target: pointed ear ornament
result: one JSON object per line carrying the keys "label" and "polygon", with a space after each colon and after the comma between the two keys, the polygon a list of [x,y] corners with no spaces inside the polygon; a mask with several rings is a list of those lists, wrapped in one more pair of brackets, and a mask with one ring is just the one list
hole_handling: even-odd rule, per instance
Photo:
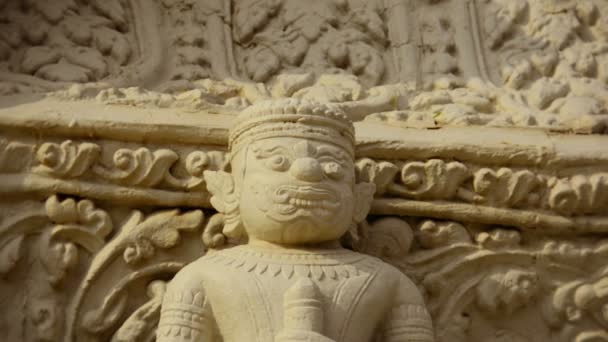
{"label": "pointed ear ornament", "polygon": [[361,223],[368,215],[376,188],[375,183],[369,183],[363,182],[361,183],[355,184],[353,194],[354,192],[354,201],[355,199],[353,222],[356,223]]}
{"label": "pointed ear ornament", "polygon": [[225,223],[223,230],[223,234],[230,238],[239,239],[242,235],[244,230],[241,222],[239,210],[239,199],[232,176],[228,173],[223,171],[204,171],[204,178],[207,184],[207,188],[212,195],[210,201],[212,205],[216,210],[224,215]]}
{"label": "pointed ear ornament", "polygon": [[373,183],[360,182],[362,183],[355,184],[353,191],[354,203],[353,218],[346,236],[343,242],[347,241],[346,244],[351,246],[356,250],[361,251],[362,247],[361,246],[362,240],[367,234],[368,225],[365,220],[370,209],[374,194],[377,186]]}

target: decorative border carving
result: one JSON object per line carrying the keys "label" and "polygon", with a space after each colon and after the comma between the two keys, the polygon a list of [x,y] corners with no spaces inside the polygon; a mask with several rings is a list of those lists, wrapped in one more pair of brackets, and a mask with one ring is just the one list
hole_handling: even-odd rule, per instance
{"label": "decorative border carving", "polygon": [[[375,183],[377,188],[376,198],[372,207],[372,214],[430,217],[487,224],[501,224],[528,229],[540,229],[562,234],[607,232],[608,228],[608,217],[604,216],[608,209],[608,169],[601,159],[597,161],[595,168],[557,170],[551,165],[536,165],[509,167],[433,158],[422,161],[405,159],[379,160],[364,157],[357,160],[358,178]],[[25,193],[40,193],[49,195],[60,193],[141,205],[210,207],[209,196],[202,175],[203,171],[224,169],[226,165],[225,152],[209,146],[200,150],[188,146],[176,148],[151,148],[132,144],[128,147],[116,148],[112,141],[91,142],[67,140],[36,143],[24,137],[10,141],[4,139],[0,146],[0,180],[4,185],[0,191],[6,194]],[[392,150],[398,155],[399,146]]]}
{"label": "decorative border carving", "polygon": [[[425,291],[440,341],[466,341],[475,317],[508,318],[510,313],[539,318],[539,329],[556,341],[602,337],[600,332],[606,323],[599,308],[607,302],[604,292],[606,243],[602,239],[608,230],[607,204],[608,162],[605,137],[553,136],[537,131],[491,129],[483,132],[467,129],[413,130],[381,127],[367,123],[358,123],[357,178],[376,183],[377,192],[368,221],[361,223],[351,241],[344,241],[355,249],[385,259],[415,279]],[[18,296],[27,295],[24,314],[28,336],[65,337],[66,342],[94,335],[102,340],[141,341],[154,334],[166,279],[208,249],[234,243],[221,234],[224,218],[213,211],[190,210],[182,214],[168,208],[210,208],[209,195],[200,175],[205,170],[222,170],[225,166],[224,138],[230,119],[211,126],[199,115],[197,125],[191,125],[184,142],[176,137],[150,134],[150,125],[140,124],[137,114],[126,113],[124,129],[132,134],[111,132],[100,119],[83,119],[76,128],[41,125],[36,135],[31,133],[36,121],[27,115],[0,117],[0,128],[5,128],[0,143],[0,192],[16,203],[3,202],[0,223],[0,273],[4,277],[22,277],[26,258],[41,261],[25,271],[37,281],[36,289],[25,288]],[[496,337],[528,341],[514,322],[496,329]],[[75,286],[76,296],[68,299],[63,287]],[[166,124],[186,127],[188,123],[177,121]],[[196,133],[214,132],[197,138]],[[130,296],[137,288],[140,296]]]}

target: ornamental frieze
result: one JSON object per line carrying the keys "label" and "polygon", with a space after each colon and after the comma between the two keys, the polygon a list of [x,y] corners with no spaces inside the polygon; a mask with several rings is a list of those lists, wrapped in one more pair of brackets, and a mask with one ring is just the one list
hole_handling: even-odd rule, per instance
{"label": "ornamental frieze", "polygon": [[585,342],[608,342],[608,29],[608,4],[602,0],[306,0],[0,0],[0,340],[11,342],[292,341]]}

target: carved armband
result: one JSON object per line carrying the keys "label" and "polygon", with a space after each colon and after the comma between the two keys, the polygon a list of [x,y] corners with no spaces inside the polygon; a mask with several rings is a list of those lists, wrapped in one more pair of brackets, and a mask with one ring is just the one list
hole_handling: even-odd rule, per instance
{"label": "carved armband", "polygon": [[157,336],[157,342],[180,342],[184,341],[201,342],[207,342],[211,341],[213,324],[209,305],[202,291],[192,290],[186,290],[182,291],[172,291],[167,293],[163,302],[160,321]]}
{"label": "carved armband", "polygon": [[434,342],[434,334],[431,317],[426,309],[423,305],[411,304],[403,304],[394,308],[390,314],[389,318],[384,326],[382,342]]}

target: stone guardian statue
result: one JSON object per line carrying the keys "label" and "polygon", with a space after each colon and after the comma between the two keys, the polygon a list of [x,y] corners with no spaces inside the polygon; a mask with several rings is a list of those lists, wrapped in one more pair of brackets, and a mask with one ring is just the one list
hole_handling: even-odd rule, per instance
{"label": "stone guardian statue", "polygon": [[206,171],[205,178],[212,196],[211,203],[225,218],[224,234],[233,238],[241,237],[246,243],[235,247],[211,251],[179,272],[170,283],[163,304],[157,336],[157,342],[210,341],[239,342],[291,342],[295,341],[326,342],[429,342],[434,341],[432,324],[422,297],[414,284],[398,270],[376,258],[341,248],[339,241],[349,228],[366,217],[375,189],[372,183],[355,183],[354,152],[354,127],[342,111],[332,106],[295,99],[260,102],[241,113],[229,137],[231,173]]}

